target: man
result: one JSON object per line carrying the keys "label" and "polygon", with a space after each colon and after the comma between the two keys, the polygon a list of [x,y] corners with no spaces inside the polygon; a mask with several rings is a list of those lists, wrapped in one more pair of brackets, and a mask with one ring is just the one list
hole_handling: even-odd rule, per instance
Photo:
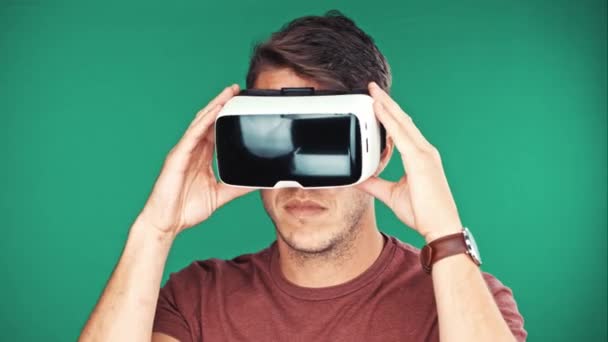
{"label": "man", "polygon": [[[80,340],[127,341],[507,341],[524,341],[527,336],[511,290],[490,274],[481,271],[474,257],[461,252],[428,261],[429,274],[422,268],[420,250],[379,231],[375,221],[374,198],[382,200],[404,224],[416,230],[439,251],[438,241],[461,241],[463,228],[443,170],[439,153],[425,138],[411,119],[387,93],[391,83],[390,68],[370,37],[336,10],[321,17],[313,16],[296,19],[255,49],[247,77],[247,88],[278,89],[285,87],[314,87],[318,89],[368,88],[374,100],[374,112],[387,131],[386,147],[375,175],[363,183],[347,188],[310,189],[288,188],[259,190],[265,209],[274,223],[278,239],[264,250],[227,260],[212,259],[194,262],[172,276],[158,293],[164,265],[175,235],[203,221],[227,202],[254,190],[233,187],[217,182],[212,167],[213,143],[212,124],[222,106],[240,90],[236,84],[228,87],[199,112],[181,139],[168,155],[148,201],[131,228],[122,256],[106,288],[83,330]],[[378,178],[396,147],[408,173],[395,183]]]}

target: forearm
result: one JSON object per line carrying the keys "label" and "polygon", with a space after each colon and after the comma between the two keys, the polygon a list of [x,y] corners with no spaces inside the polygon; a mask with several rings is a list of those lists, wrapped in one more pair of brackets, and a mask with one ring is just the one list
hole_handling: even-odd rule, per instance
{"label": "forearm", "polygon": [[478,266],[471,261],[468,255],[459,254],[436,261],[432,269],[433,284],[438,314],[440,338],[441,342],[458,341],[516,341],[500,312]]}
{"label": "forearm", "polygon": [[79,341],[151,341],[152,327],[163,271],[168,254],[174,238],[160,233],[156,229],[137,218],[129,231],[128,238],[119,261],[102,295],[83,329]]}

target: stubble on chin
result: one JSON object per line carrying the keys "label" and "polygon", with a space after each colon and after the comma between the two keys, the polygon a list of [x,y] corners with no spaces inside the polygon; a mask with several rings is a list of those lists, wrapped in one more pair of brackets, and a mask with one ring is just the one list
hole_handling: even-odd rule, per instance
{"label": "stubble on chin", "polygon": [[363,210],[355,210],[349,214],[345,220],[346,226],[330,235],[321,239],[321,241],[315,241],[315,246],[304,246],[293,238],[284,235],[273,220],[278,237],[283,240],[288,247],[289,258],[299,265],[314,263],[322,263],[331,262],[338,266],[352,258],[353,250],[355,242],[360,232],[359,222],[363,214]]}

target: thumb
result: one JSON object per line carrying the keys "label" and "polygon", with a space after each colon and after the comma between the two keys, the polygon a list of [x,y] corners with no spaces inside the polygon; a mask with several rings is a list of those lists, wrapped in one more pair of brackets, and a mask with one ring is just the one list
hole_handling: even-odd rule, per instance
{"label": "thumb", "polygon": [[258,189],[256,188],[250,188],[233,186],[225,184],[220,182],[218,185],[218,208],[231,201],[236,198],[243,196]]}
{"label": "thumb", "polygon": [[355,187],[370,194],[371,195],[379,199],[383,202],[390,207],[389,203],[391,198],[392,192],[396,183],[391,181],[385,180],[376,176],[372,176],[365,181],[359,184],[355,185]]}

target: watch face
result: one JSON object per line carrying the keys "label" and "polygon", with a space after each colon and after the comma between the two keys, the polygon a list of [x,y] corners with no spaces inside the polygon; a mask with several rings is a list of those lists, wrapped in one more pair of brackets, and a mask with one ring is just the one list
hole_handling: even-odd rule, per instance
{"label": "watch face", "polygon": [[479,251],[477,245],[473,236],[468,229],[469,228],[464,227],[464,233],[465,241],[467,245],[467,249],[471,256],[477,261],[480,266],[481,263],[481,259]]}

